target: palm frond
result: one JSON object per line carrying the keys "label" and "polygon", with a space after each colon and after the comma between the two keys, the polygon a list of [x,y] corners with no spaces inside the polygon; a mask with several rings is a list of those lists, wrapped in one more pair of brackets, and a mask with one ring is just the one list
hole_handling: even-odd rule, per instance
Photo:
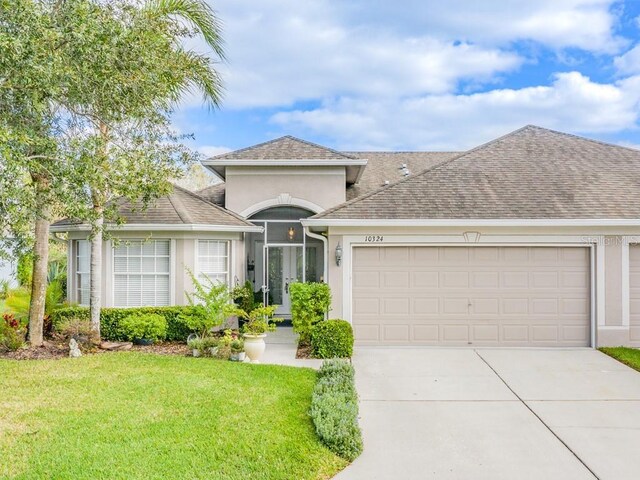
{"label": "palm frond", "polygon": [[221,33],[221,23],[217,16],[216,12],[203,0],[149,0],[145,8],[152,14],[159,17],[166,16],[173,16],[181,18],[188,22],[191,26],[197,29],[208,45],[218,56],[221,60],[225,60],[225,55]]}

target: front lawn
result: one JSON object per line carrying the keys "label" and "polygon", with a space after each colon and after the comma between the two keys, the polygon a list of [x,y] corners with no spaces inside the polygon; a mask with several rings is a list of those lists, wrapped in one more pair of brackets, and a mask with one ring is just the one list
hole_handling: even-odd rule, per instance
{"label": "front lawn", "polygon": [[126,352],[51,361],[0,361],[0,478],[147,479],[329,479],[347,463],[330,452],[317,439],[309,414],[310,400],[317,374],[313,370],[269,365],[252,365],[183,357],[172,357]]}
{"label": "front lawn", "polygon": [[599,350],[638,371],[640,371],[640,350],[632,348],[624,347],[603,347],[599,349]]}

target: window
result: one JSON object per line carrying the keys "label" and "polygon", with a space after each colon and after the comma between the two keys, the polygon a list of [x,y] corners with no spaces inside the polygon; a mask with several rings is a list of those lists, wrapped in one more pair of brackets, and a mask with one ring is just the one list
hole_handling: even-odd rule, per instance
{"label": "window", "polygon": [[208,276],[213,282],[220,281],[218,282],[228,283],[229,274],[228,269],[229,262],[228,253],[228,242],[215,240],[198,240],[198,264],[197,264],[199,279],[201,280]]}
{"label": "window", "polygon": [[124,242],[114,249],[114,305],[121,307],[148,306],[165,306],[170,304],[170,240],[157,240],[145,241],[136,240]]}
{"label": "window", "polygon": [[76,297],[79,304],[84,306],[89,305],[90,301],[90,242],[87,240],[76,240]]}

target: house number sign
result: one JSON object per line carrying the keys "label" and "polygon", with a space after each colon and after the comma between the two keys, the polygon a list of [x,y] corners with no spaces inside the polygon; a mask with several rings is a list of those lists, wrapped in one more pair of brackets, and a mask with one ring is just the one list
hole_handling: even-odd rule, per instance
{"label": "house number sign", "polygon": [[380,235],[365,235],[364,240],[365,242],[370,243],[376,243],[383,242],[384,238],[384,236]]}

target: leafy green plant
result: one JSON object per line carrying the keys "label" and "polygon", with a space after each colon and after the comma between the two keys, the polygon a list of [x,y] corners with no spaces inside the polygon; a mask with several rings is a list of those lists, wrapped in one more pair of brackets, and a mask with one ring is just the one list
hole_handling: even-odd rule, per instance
{"label": "leafy green plant", "polygon": [[[169,306],[167,307],[145,307],[123,308],[102,308],[100,314],[102,339],[116,341],[125,340],[120,329],[120,322],[128,316],[136,314],[157,314],[163,316],[167,322],[167,333],[166,340],[175,341],[186,341],[188,336],[196,331],[184,323],[184,316],[194,317],[204,314],[203,310],[193,306]],[[63,307],[54,311],[51,316],[52,323],[55,331],[59,331],[62,324],[68,319],[77,318],[89,321],[90,316],[88,307]]]}
{"label": "leafy green plant", "polygon": [[192,280],[194,288],[194,293],[186,293],[189,303],[199,310],[198,315],[194,315],[184,314],[183,320],[187,326],[194,330],[198,330],[201,337],[206,337],[214,328],[222,326],[229,317],[236,316],[241,316],[245,313],[232,302],[231,294],[227,285],[220,282],[214,282],[209,277],[205,277],[205,282],[200,282],[190,270],[187,270]]}
{"label": "leafy green plant", "polygon": [[238,337],[232,341],[230,345],[231,351],[232,354],[236,354],[240,353],[244,351],[244,342],[242,338]]}
{"label": "leafy green plant", "polygon": [[319,358],[348,358],[352,356],[353,352],[354,339],[352,326],[349,322],[339,319],[332,319],[317,323],[313,329],[311,335],[311,343],[313,355]]}
{"label": "leafy green plant", "polygon": [[25,287],[29,287],[31,286],[33,271],[33,253],[24,253],[18,257],[16,268],[16,278],[19,286]]}
{"label": "leafy green plant", "polygon": [[354,382],[354,373],[352,365],[344,360],[326,360],[318,373],[318,378],[313,393],[310,414],[319,438],[331,451],[351,462],[360,455],[363,448],[362,435],[358,422],[358,400]]}
{"label": "leafy green plant", "polygon": [[311,341],[311,332],[315,324],[323,320],[328,312],[331,304],[331,294],[329,286],[324,283],[291,283],[290,288],[292,322],[294,331],[300,335],[300,343],[307,344]]}
{"label": "leafy green plant", "polygon": [[9,292],[10,286],[9,280],[5,279],[1,280],[0,281],[0,300],[5,300],[7,297]]}
{"label": "leafy green plant", "polygon": [[0,322],[0,347],[10,351],[14,351],[17,350],[24,345],[26,332],[21,321],[15,317],[12,313],[4,313]]}
{"label": "leafy green plant", "polygon": [[243,333],[250,335],[260,335],[276,329],[275,323],[280,322],[284,319],[280,318],[274,318],[273,316],[277,308],[275,305],[267,306],[258,303],[258,307],[245,314],[246,321],[243,326]]}
{"label": "leafy green plant", "polygon": [[211,356],[211,349],[217,347],[219,339],[214,337],[205,337],[203,338],[197,337],[190,339],[187,342],[188,347],[193,350],[197,350],[200,354],[200,356]]}
{"label": "leafy green plant", "polygon": [[120,322],[120,326],[123,336],[129,340],[149,340],[156,341],[166,338],[167,322],[163,316],[156,314],[134,314],[125,318]]}
{"label": "leafy green plant", "polygon": [[246,281],[243,285],[238,285],[232,290],[231,295],[234,301],[243,312],[250,312],[257,306],[253,289],[253,285],[250,281]]}

